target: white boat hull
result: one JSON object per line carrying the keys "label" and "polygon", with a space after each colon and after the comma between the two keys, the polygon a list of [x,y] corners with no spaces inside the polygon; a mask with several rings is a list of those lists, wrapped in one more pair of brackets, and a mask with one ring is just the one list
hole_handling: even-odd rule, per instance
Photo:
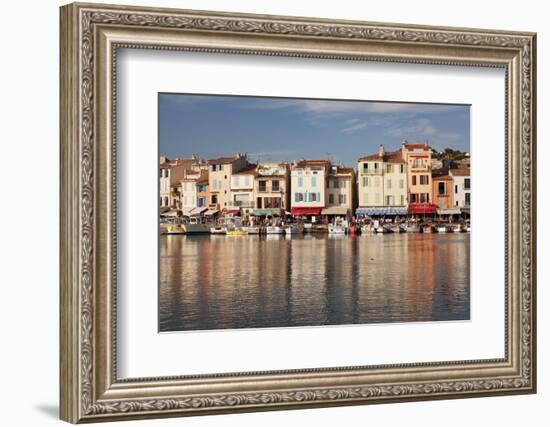
{"label": "white boat hull", "polygon": [[329,225],[328,228],[329,234],[346,234],[346,228],[342,226],[337,226]]}
{"label": "white boat hull", "polygon": [[210,228],[210,234],[221,235],[223,235],[227,233],[227,228],[223,227],[214,227]]}
{"label": "white boat hull", "polygon": [[290,234],[302,234],[303,232],[303,227],[295,226],[288,226],[286,227],[285,228],[285,232],[287,235]]}
{"label": "white boat hull", "polygon": [[260,234],[260,227],[246,227],[245,230],[249,235],[255,235]]}
{"label": "white boat hull", "polygon": [[283,227],[279,226],[268,226],[266,229],[266,234],[285,234],[285,230]]}

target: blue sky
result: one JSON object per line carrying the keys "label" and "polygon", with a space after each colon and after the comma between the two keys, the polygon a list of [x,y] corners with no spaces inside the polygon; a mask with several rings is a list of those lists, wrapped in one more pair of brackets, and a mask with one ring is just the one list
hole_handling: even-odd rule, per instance
{"label": "blue sky", "polygon": [[376,152],[382,143],[388,152],[397,149],[403,139],[413,142],[426,141],[435,149],[449,148],[469,151],[470,139],[470,107],[462,105],[402,103],[249,97],[176,94],[159,94],[159,152],[169,158],[189,157],[193,154],[206,159],[246,152],[252,161],[290,161],[301,158],[312,159],[323,159],[330,158],[332,162],[353,166],[359,157]]}

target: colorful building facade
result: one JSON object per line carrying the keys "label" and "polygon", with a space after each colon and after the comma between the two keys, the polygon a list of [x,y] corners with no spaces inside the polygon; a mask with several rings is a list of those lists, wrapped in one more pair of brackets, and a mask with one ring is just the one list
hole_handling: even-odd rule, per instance
{"label": "colorful building facade", "polygon": [[181,180],[184,178],[187,171],[197,172],[202,168],[206,167],[205,163],[199,160],[194,156],[191,158],[170,160],[161,155],[159,170],[159,205],[162,207],[170,207],[176,209],[181,209]]}
{"label": "colorful building facade", "polygon": [[408,201],[409,213],[416,214],[427,214],[435,212],[436,206],[433,202],[432,165],[432,151],[427,143],[419,143],[413,144],[404,142],[401,149],[403,158],[407,165]]}
{"label": "colorful building facade", "polygon": [[358,207],[357,214],[362,215],[406,215],[407,199],[408,166],[401,150],[390,152],[386,152],[383,145],[380,145],[378,153],[363,157],[358,160],[357,184],[358,198]]}
{"label": "colorful building facade", "polygon": [[212,210],[227,210],[231,208],[231,175],[247,167],[248,163],[246,154],[239,153],[234,156],[212,159],[208,161],[209,179],[209,200],[208,207]]}
{"label": "colorful building facade", "polygon": [[330,163],[326,160],[302,160],[292,164],[291,171],[291,213],[296,216],[319,216],[322,210],[326,205],[326,198],[327,179],[329,172]]}
{"label": "colorful building facade", "polygon": [[289,164],[281,162],[273,162],[271,163],[262,163],[257,165],[254,183],[254,193],[255,201],[254,208],[254,213],[260,215],[267,215],[279,213],[286,211],[290,209],[289,201],[290,189],[290,179]]}
{"label": "colorful building facade", "polygon": [[249,165],[239,171],[235,172],[231,175],[231,197],[229,206],[225,212],[227,213],[247,215],[254,207],[254,183],[256,172],[256,165]]}
{"label": "colorful building facade", "polygon": [[338,166],[330,166],[327,181],[327,187],[326,191],[327,195],[326,206],[321,212],[321,215],[330,217],[333,216],[343,216],[349,218],[354,214],[356,188],[355,186],[356,178],[354,169],[350,167]]}
{"label": "colorful building facade", "polygon": [[433,202],[437,207],[437,209],[449,209],[453,208],[453,178],[447,174],[443,175],[435,175],[435,173],[432,177],[432,186]]}

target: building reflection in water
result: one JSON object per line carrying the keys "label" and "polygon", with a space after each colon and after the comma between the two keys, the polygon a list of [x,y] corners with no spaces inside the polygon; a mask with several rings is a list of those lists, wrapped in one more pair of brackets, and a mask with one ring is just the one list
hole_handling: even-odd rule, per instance
{"label": "building reflection in water", "polygon": [[168,331],[351,324],[443,320],[464,320],[470,318],[469,255],[469,234],[396,234],[351,237],[320,235],[291,236],[160,236],[160,331]]}

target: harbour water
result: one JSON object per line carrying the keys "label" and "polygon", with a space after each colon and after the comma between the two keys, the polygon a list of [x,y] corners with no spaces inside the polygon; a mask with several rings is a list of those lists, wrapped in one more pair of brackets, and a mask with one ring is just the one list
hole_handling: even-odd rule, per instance
{"label": "harbour water", "polygon": [[466,320],[470,318],[470,233],[419,234],[396,234],[349,236],[315,235],[269,236],[182,235],[160,236],[160,332],[223,329],[380,323],[385,322],[404,322]]}

